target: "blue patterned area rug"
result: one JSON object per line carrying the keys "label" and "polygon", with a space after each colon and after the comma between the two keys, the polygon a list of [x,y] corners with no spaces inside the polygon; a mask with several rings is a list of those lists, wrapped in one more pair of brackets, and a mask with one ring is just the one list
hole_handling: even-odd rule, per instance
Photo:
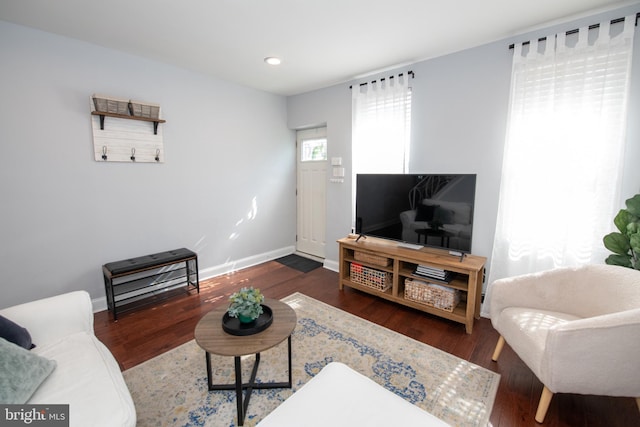
{"label": "blue patterned area rug", "polygon": [[[292,337],[293,389],[269,389],[253,391],[244,425],[253,426],[332,361],[340,361],[369,377],[400,396],[454,426],[487,426],[500,378],[498,374],[296,292],[283,299],[297,312],[298,324]],[[136,406],[139,426],[237,426],[235,391],[208,391],[204,351],[192,341],[124,372],[124,376]],[[262,381],[287,381],[287,340],[280,345],[262,353],[257,380]],[[234,379],[233,358],[212,355],[214,383],[232,383]],[[254,356],[247,356],[243,361],[243,378],[249,378]]]}

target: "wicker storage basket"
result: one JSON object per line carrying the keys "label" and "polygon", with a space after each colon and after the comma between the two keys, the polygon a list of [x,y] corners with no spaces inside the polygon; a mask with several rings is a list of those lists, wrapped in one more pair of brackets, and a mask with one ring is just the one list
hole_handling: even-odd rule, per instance
{"label": "wicker storage basket", "polygon": [[158,119],[159,115],[160,105],[146,102],[142,102],[131,100],[130,103],[130,112],[132,116],[148,118],[154,119]]}
{"label": "wicker storage basket", "polygon": [[412,279],[405,279],[405,290],[404,295],[406,299],[421,303],[450,312],[452,312],[460,301],[460,292],[459,290],[436,284],[428,283]]}
{"label": "wicker storage basket", "polygon": [[366,267],[356,263],[350,263],[350,277],[351,281],[383,292],[387,290],[391,287],[392,277],[391,273]]}
{"label": "wicker storage basket", "polygon": [[392,261],[391,259],[383,256],[375,255],[363,252],[355,251],[354,256],[355,260],[381,266],[385,266],[385,267],[390,265]]}
{"label": "wicker storage basket", "polygon": [[98,113],[99,112],[113,113],[123,115],[129,115],[129,100],[110,97],[105,96],[97,94],[92,95],[93,100],[95,109]]}

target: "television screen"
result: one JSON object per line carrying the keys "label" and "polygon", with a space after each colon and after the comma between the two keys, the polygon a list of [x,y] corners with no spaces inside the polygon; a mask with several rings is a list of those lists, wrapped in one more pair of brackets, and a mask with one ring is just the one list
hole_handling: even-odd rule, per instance
{"label": "television screen", "polygon": [[423,246],[436,247],[466,253],[471,252],[472,231],[475,196],[476,174],[358,174],[356,178],[356,233],[365,235],[391,239]]}

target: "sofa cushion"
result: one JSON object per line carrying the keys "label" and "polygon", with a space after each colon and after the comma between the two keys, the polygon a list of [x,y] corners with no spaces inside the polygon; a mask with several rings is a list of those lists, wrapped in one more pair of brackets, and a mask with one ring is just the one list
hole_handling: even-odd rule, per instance
{"label": "sofa cushion", "polygon": [[33,404],[70,404],[71,427],[85,427],[87,420],[91,420],[91,425],[95,427],[127,426],[135,425],[136,415],[132,400],[117,363],[107,348],[92,334],[85,332],[77,332],[48,345],[39,346],[32,350],[40,355],[57,361],[57,368],[34,394],[28,403]]}
{"label": "sofa cushion", "polygon": [[38,388],[47,378],[52,372],[56,366],[56,362],[37,355],[22,347],[8,341],[0,337],[0,403],[7,404],[25,404]]}
{"label": "sofa cushion", "polygon": [[129,259],[107,263],[103,266],[114,276],[117,276],[162,265],[170,264],[188,257],[196,257],[195,253],[185,248],[178,249]]}
{"label": "sofa cushion", "polygon": [[566,313],[520,307],[509,307],[500,312],[494,324],[495,328],[506,340],[530,369],[539,377],[542,369],[541,365],[546,345],[547,335],[554,326],[563,324],[580,318]]}
{"label": "sofa cushion", "polygon": [[383,387],[367,377],[339,362],[332,362],[326,366],[315,376],[266,417],[258,423],[257,427],[298,427],[302,425],[306,427],[340,427],[365,426],[370,427],[407,426],[444,427],[448,424]]}
{"label": "sofa cushion", "polygon": [[30,349],[34,347],[31,337],[27,329],[19,325],[7,318],[0,315],[0,338],[3,338],[8,341],[26,349]]}

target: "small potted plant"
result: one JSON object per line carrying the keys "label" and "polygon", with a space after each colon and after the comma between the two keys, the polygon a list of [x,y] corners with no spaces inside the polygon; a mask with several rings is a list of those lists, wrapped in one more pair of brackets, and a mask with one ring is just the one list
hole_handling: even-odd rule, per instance
{"label": "small potted plant", "polygon": [[249,323],[255,321],[263,312],[262,302],[264,301],[264,296],[259,289],[250,288],[244,287],[230,296],[231,303],[227,311],[230,317],[237,317],[241,323]]}

